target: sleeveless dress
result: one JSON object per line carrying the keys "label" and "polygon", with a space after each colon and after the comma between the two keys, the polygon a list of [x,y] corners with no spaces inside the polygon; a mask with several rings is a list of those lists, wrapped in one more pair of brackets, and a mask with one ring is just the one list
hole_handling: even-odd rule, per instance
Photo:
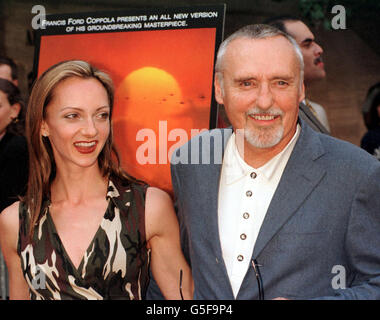
{"label": "sleeveless dress", "polygon": [[124,181],[118,183],[116,179],[110,179],[107,194],[108,207],[97,231],[82,259],[78,269],[74,267],[60,239],[49,211],[50,200],[44,201],[42,208],[44,214],[34,229],[33,242],[29,241],[28,233],[30,220],[25,203],[21,202],[19,210],[20,224],[18,246],[18,253],[21,259],[22,270],[29,287],[31,299],[52,299],[56,300],[87,299],[91,300],[100,299],[144,299],[149,279],[149,265],[150,251],[146,248],[145,227],[145,197],[147,185],[141,185]]}

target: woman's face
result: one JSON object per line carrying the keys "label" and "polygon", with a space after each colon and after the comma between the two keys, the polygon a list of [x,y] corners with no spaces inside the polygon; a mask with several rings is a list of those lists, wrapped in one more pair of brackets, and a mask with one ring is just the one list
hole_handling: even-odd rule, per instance
{"label": "woman's face", "polygon": [[84,79],[77,77],[71,77],[61,82],[54,90],[52,100],[46,108],[46,117],[43,122],[41,130],[41,134],[48,137],[51,143],[56,164],[58,170],[61,168],[85,168],[99,165],[97,159],[106,142],[110,132],[110,106],[108,100],[107,92],[99,81],[95,79]]}
{"label": "woman's face", "polygon": [[20,110],[20,106],[17,104],[13,104],[15,105],[11,106],[8,100],[7,94],[6,94],[2,91],[0,91],[0,136],[5,133],[6,129],[13,119],[17,117]]}

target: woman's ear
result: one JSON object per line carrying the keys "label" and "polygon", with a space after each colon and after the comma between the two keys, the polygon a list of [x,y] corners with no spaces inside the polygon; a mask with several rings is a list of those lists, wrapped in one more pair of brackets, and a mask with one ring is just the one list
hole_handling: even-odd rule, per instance
{"label": "woman's ear", "polygon": [[43,137],[47,137],[49,136],[49,132],[48,127],[45,121],[42,121],[41,130],[40,128],[40,133]]}
{"label": "woman's ear", "polygon": [[16,103],[11,106],[11,116],[12,120],[17,119],[18,116],[21,110],[21,105],[18,103]]}

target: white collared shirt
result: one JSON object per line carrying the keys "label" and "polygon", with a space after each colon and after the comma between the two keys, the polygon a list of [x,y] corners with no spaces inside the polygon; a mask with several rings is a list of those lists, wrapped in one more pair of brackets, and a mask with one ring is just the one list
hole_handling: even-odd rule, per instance
{"label": "white collared shirt", "polygon": [[246,273],[251,264],[251,260],[254,246],[260,229],[270,203],[298,138],[301,128],[297,124],[297,130],[293,137],[286,147],[278,154],[264,165],[259,168],[255,169],[247,164],[241,157],[236,146],[236,137],[234,133],[229,137],[224,155],[220,182],[219,186],[218,207],[218,217],[220,241],[224,260],[235,298],[236,297]]}

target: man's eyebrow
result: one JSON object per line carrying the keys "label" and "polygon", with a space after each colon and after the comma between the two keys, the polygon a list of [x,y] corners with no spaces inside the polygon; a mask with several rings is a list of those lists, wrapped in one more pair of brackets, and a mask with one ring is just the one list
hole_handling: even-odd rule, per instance
{"label": "man's eyebrow", "polygon": [[[278,73],[280,74],[274,74],[268,77],[270,81],[277,80],[282,80],[290,82],[292,82],[294,81],[294,77],[289,75]],[[252,76],[249,76],[245,77],[235,77],[237,78],[233,79],[233,83],[238,84],[247,81],[257,81],[255,80],[261,81],[256,77]]]}
{"label": "man's eyebrow", "polygon": [[313,38],[308,38],[304,39],[301,43],[302,45],[306,45],[311,43],[315,41],[314,40]]}
{"label": "man's eyebrow", "polygon": [[245,76],[241,77],[237,77],[232,81],[237,82],[241,82],[245,81],[256,80],[256,77],[252,76],[243,77]]}

